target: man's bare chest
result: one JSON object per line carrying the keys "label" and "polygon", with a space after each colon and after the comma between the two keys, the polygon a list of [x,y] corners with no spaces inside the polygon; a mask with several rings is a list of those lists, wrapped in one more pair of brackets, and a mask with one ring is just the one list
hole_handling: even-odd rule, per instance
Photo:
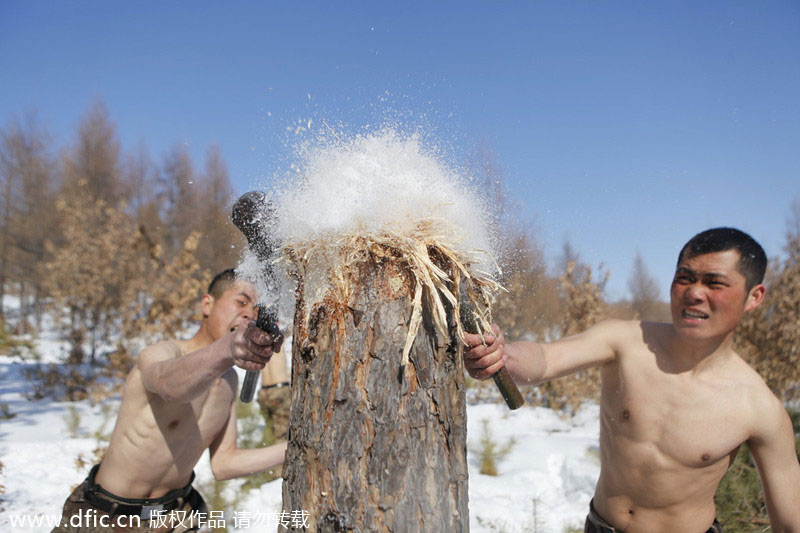
{"label": "man's bare chest", "polygon": [[182,447],[206,449],[224,428],[230,413],[231,395],[222,382],[214,385],[204,394],[188,403],[164,403],[152,406],[153,419],[165,441],[171,444],[172,448]]}
{"label": "man's bare chest", "polygon": [[743,422],[745,412],[735,389],[724,384],[716,384],[682,375],[670,375],[645,366],[622,369],[615,375],[604,376],[601,413],[601,426],[604,437],[633,459],[668,467],[700,468],[712,465],[728,457],[747,437]]}

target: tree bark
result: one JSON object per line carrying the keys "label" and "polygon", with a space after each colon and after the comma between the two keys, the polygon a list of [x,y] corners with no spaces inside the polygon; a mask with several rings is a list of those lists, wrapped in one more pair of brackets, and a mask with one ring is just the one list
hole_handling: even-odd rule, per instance
{"label": "tree bark", "polygon": [[464,532],[469,530],[468,507],[468,476],[466,458],[466,413],[461,345],[456,341],[451,320],[448,339],[436,333],[429,309],[423,306],[423,320],[410,354],[409,364],[401,368],[402,353],[410,319],[415,282],[413,276],[394,260],[370,258],[349,269],[338,287],[332,289],[317,303],[307,302],[302,275],[298,275],[299,284],[294,326],[292,372],[292,400],[289,442],[283,474],[283,509],[289,513],[308,512],[308,531]]}

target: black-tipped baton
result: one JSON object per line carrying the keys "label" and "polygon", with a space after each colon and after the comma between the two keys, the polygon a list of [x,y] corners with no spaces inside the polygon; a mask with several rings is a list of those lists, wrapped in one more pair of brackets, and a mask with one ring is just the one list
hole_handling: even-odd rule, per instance
{"label": "black-tipped baton", "polygon": [[[275,279],[271,261],[271,257],[277,245],[274,239],[274,227],[275,217],[274,208],[264,194],[256,191],[251,191],[241,196],[234,204],[232,210],[232,222],[244,234],[250,249],[262,266],[264,279],[274,283]],[[262,305],[258,307],[258,313],[256,321],[257,327],[272,335],[278,340],[281,334],[277,324],[277,311],[274,306],[269,308]],[[259,375],[259,371],[247,370],[240,396],[240,400],[245,403],[250,403],[254,398]]]}
{"label": "black-tipped baton", "polygon": [[[498,372],[496,372],[492,377],[505,402],[510,410],[516,410],[524,404],[524,400],[519,390],[504,365]],[[479,327],[474,315],[474,311],[470,303],[463,298],[460,303],[460,316],[463,328],[468,333],[475,334],[479,334]]]}

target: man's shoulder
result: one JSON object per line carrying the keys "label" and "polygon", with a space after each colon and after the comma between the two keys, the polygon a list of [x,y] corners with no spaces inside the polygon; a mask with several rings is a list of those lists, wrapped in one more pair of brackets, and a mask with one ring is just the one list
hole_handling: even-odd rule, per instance
{"label": "man's shoulder", "polygon": [[749,396],[749,402],[758,401],[763,402],[762,407],[771,404],[780,403],[777,397],[769,387],[763,377],[745,360],[738,353],[734,352],[728,374],[742,391]]}
{"label": "man's shoulder", "polygon": [[599,341],[607,343],[614,351],[617,356],[626,359],[631,357],[654,352],[663,350],[669,343],[669,337],[674,330],[671,324],[637,320],[607,319],[592,326],[593,334]]}
{"label": "man's shoulder", "polygon": [[649,322],[637,320],[613,319],[607,319],[597,323],[591,329],[600,334],[612,338],[619,342],[642,342],[644,338],[650,335],[657,335],[662,336],[668,334],[671,328],[670,324],[663,323]]}
{"label": "man's shoulder", "polygon": [[670,323],[654,322],[632,319],[608,318],[597,323],[594,327],[605,327],[629,332],[634,331],[640,331],[643,329],[650,328],[663,329],[672,327]]}
{"label": "man's shoulder", "polygon": [[750,415],[749,419],[753,428],[752,433],[762,437],[775,431],[785,420],[787,416],[785,407],[780,399],[769,387],[765,381],[756,370],[749,366],[746,362],[742,361],[742,368],[736,377],[737,387],[737,396],[748,411]]}
{"label": "man's shoulder", "polygon": [[724,365],[718,365],[713,369],[715,377],[721,385],[721,391],[725,391],[732,402],[741,406],[741,416],[746,419],[746,413],[750,414],[751,418],[757,421],[767,422],[774,415],[783,412],[784,408],[781,401],[769,387],[764,379],[759,373],[734,351],[731,351],[731,356]]}
{"label": "man's shoulder", "polygon": [[139,363],[143,363],[154,362],[177,358],[181,356],[183,352],[178,341],[172,340],[164,340],[148,345],[140,352],[138,360]]}

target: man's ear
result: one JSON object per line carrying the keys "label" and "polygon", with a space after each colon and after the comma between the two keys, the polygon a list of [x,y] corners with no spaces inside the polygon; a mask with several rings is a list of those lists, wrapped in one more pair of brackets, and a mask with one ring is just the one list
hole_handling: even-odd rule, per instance
{"label": "man's ear", "polygon": [[765,286],[762,284],[758,284],[751,289],[747,297],[745,305],[745,312],[748,312],[754,309],[761,304],[764,299],[766,290]]}
{"label": "man's ear", "polygon": [[209,316],[215,302],[214,297],[209,294],[203,294],[201,301],[201,307],[204,319]]}

